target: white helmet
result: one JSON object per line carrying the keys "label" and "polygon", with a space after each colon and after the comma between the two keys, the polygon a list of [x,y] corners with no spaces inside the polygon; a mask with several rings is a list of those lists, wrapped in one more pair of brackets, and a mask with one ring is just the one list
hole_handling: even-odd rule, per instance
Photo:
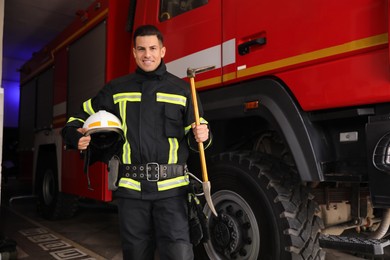
{"label": "white helmet", "polygon": [[88,129],[85,133],[86,136],[91,135],[91,145],[99,150],[104,149],[115,147],[115,145],[120,144],[124,140],[123,131],[121,127],[121,121],[114,115],[104,110],[101,110],[96,113],[92,114],[84,123],[83,128]]}
{"label": "white helmet", "polygon": [[99,132],[111,132],[113,131],[118,133],[122,135],[123,132],[121,126],[121,121],[114,115],[104,110],[101,110],[96,113],[92,114],[90,117],[89,116],[82,127],[87,129],[87,130],[84,135],[90,135]]}

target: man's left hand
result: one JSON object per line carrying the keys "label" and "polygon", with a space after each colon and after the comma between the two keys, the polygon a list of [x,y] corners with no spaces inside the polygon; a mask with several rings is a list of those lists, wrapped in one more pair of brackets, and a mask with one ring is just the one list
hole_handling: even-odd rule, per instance
{"label": "man's left hand", "polygon": [[197,125],[193,124],[192,127],[193,132],[195,139],[198,143],[203,142],[205,142],[209,137],[209,130],[207,125],[205,124]]}

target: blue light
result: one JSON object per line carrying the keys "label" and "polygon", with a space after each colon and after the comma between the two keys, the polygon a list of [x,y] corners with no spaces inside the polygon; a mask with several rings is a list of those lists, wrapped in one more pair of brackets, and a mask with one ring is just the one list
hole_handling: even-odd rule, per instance
{"label": "blue light", "polygon": [[7,81],[3,80],[2,85],[3,83],[4,93],[4,127],[18,127],[19,103],[20,97],[20,91],[19,82],[11,81]]}

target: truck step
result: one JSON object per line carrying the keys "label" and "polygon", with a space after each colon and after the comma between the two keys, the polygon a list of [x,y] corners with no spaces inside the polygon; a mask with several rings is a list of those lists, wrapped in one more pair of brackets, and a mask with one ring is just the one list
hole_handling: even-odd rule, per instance
{"label": "truck step", "polygon": [[384,255],[384,248],[390,244],[390,240],[384,239],[372,239],[357,237],[350,237],[331,235],[321,235],[319,242],[322,248],[334,249],[343,251],[347,251],[371,255]]}

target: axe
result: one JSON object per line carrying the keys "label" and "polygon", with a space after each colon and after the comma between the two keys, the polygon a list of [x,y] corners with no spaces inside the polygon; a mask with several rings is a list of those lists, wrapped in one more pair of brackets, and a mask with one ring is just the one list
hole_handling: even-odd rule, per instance
{"label": "axe", "polygon": [[[198,147],[200,158],[202,173],[203,182],[202,183],[203,190],[207,204],[215,216],[218,215],[213,204],[211,196],[211,185],[208,179],[208,176],[203,142],[199,142]],[[192,99],[194,110],[195,121],[196,125],[200,125],[199,112],[196,93],[195,82],[194,78],[196,73],[200,73],[203,72],[208,71],[215,68],[215,66],[204,66],[206,67],[194,68],[187,68],[187,76],[189,77],[191,85],[191,91]]]}

